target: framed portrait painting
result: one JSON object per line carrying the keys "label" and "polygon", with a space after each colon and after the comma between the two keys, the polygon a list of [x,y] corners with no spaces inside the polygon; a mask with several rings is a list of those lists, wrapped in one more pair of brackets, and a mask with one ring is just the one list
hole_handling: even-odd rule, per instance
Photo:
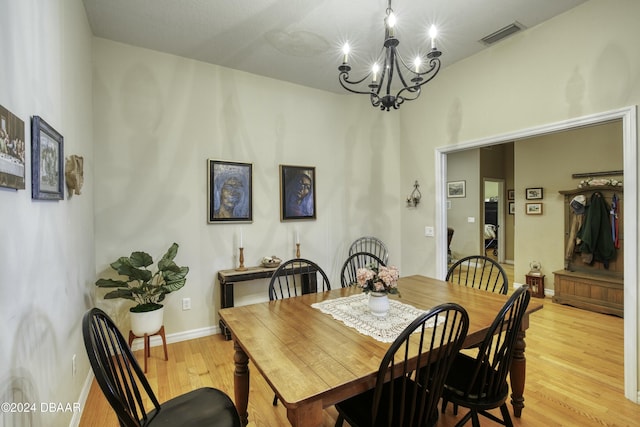
{"label": "framed portrait painting", "polygon": [[32,199],[49,200],[60,200],[64,199],[64,170],[63,137],[45,121],[41,117],[35,116],[32,119]]}
{"label": "framed portrait painting", "polygon": [[0,105],[0,186],[18,190],[25,189],[25,131],[24,122],[4,107]]}
{"label": "framed portrait painting", "polygon": [[208,223],[239,222],[252,222],[252,164],[208,159]]}
{"label": "framed portrait painting", "polygon": [[280,165],[280,181],[281,221],[293,220],[316,219],[316,202],[315,179],[315,167]]}

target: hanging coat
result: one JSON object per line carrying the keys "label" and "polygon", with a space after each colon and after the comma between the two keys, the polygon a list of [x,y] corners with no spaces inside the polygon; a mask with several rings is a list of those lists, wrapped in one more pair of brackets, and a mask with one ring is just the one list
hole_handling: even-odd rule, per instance
{"label": "hanging coat", "polygon": [[609,261],[615,257],[615,249],[611,231],[609,216],[609,209],[603,195],[599,192],[594,192],[591,198],[591,201],[586,210],[584,222],[582,227],[578,234],[581,240],[579,248],[584,262],[590,264],[594,261],[599,261],[604,263],[604,267],[608,269]]}

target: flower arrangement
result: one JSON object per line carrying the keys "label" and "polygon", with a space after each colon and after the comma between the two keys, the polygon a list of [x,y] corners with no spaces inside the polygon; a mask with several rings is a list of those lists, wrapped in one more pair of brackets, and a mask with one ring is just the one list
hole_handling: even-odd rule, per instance
{"label": "flower arrangement", "polygon": [[604,186],[608,185],[613,186],[622,186],[623,182],[615,179],[593,178],[588,178],[590,179],[580,181],[578,188],[581,188],[597,186]]}
{"label": "flower arrangement", "polygon": [[399,276],[399,270],[394,266],[387,267],[385,266],[376,267],[372,265],[366,268],[359,268],[356,273],[358,286],[362,288],[364,292],[376,292],[394,294],[399,294],[397,283]]}

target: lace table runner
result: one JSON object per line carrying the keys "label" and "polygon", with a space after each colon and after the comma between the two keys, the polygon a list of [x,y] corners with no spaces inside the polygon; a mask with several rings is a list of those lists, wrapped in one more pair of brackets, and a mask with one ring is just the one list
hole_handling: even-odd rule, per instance
{"label": "lace table runner", "polygon": [[[354,328],[361,333],[382,342],[393,342],[409,324],[425,311],[389,298],[390,308],[386,317],[378,317],[371,314],[368,305],[369,295],[364,292],[360,294],[328,300],[312,304],[312,307],[332,316],[333,318],[342,322],[347,326]],[[433,319],[426,325],[429,327],[434,327]],[[440,318],[437,323],[441,323]]]}

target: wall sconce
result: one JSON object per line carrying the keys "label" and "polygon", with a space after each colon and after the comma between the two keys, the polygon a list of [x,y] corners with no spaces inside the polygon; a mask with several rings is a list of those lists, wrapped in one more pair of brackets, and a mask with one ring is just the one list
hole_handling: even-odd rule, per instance
{"label": "wall sconce", "polygon": [[421,193],[418,188],[419,186],[417,179],[414,184],[414,188],[410,195],[408,196],[406,201],[407,203],[407,207],[417,207],[420,201],[421,197]]}

